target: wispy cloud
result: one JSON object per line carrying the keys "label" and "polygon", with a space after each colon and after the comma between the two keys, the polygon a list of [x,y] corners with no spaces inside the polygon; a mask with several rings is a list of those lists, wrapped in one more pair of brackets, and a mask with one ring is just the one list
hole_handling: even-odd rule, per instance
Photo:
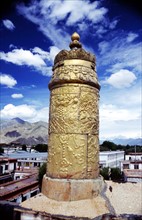
{"label": "wispy cloud", "polygon": [[11,23],[13,22],[7,19],[2,21],[4,26],[8,29],[12,31],[16,28],[15,27],[13,23]]}
{"label": "wispy cloud", "polygon": [[138,36],[138,34],[130,32],[127,37],[126,40],[127,42],[131,42],[135,40]]}
{"label": "wispy cloud", "polygon": [[7,86],[9,88],[10,88],[14,87],[17,83],[16,79],[14,79],[11,75],[5,74],[0,73],[0,84]]}
{"label": "wispy cloud", "polygon": [[107,40],[100,42],[98,46],[99,48],[99,54],[98,65],[104,66],[105,67],[107,72],[109,72],[113,73],[120,70],[121,69],[128,69],[133,71],[134,72],[141,72],[141,47],[142,43],[133,41],[137,36],[137,34],[130,32],[132,33],[123,32],[121,33],[117,32],[112,32],[110,36],[105,36],[108,37],[108,42]]}
{"label": "wispy cloud", "polygon": [[24,97],[23,94],[18,93],[20,94],[18,94],[14,93],[16,94],[12,94],[11,97],[15,99],[23,98]]}
{"label": "wispy cloud", "polygon": [[107,20],[106,17],[108,10],[107,8],[101,6],[101,1],[96,1],[92,2],[88,0],[87,1],[81,0],[72,1],[60,0],[56,1],[48,0],[50,1],[41,0],[39,1],[35,1],[31,5],[25,6],[24,4],[20,4],[17,8],[19,13],[21,14],[29,20],[37,25],[39,29],[45,36],[49,38],[54,45],[60,48],[67,48],[70,40],[70,28],[73,27],[74,31],[77,29],[81,32],[87,31],[89,28],[94,29],[97,36],[101,36],[110,29],[114,29],[117,24],[117,20],[111,22],[108,18]]}
{"label": "wispy cloud", "polygon": [[51,71],[52,67],[51,68],[53,61],[54,57],[59,51],[60,50],[56,47],[52,46],[51,48],[50,46],[50,50],[51,51],[47,52],[38,47],[36,47],[30,50],[18,49],[14,49],[11,51],[6,53],[4,52],[0,52],[1,60],[15,64],[20,66],[25,65],[32,68],[37,71],[41,72],[44,75],[51,75]]}

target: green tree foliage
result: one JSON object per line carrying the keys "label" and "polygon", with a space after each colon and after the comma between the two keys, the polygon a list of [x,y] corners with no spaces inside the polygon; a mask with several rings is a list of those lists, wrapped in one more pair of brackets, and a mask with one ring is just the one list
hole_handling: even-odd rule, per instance
{"label": "green tree foliage", "polygon": [[38,179],[40,187],[41,187],[42,183],[42,181],[43,177],[46,172],[46,163],[42,163],[44,164],[39,168]]}
{"label": "green tree foliage", "polygon": [[111,168],[109,173],[109,167],[105,167],[100,170],[100,174],[104,177],[105,180],[109,180],[110,179],[114,181],[121,181],[122,179],[122,174],[120,169],[118,168]]}
{"label": "green tree foliage", "polygon": [[100,174],[104,177],[105,180],[109,180],[109,167],[105,167],[100,170]]}
{"label": "green tree foliage", "polygon": [[123,145],[118,144],[120,145],[118,145],[112,142],[108,141],[104,141],[100,146],[100,151],[112,151],[121,150],[125,151],[125,154],[127,154],[131,152],[135,152],[135,148],[136,148],[136,152],[142,152],[142,146],[136,145],[137,146]]}
{"label": "green tree foliage", "polygon": [[122,174],[120,169],[118,168],[111,168],[111,176],[110,174],[111,180],[116,181],[120,181],[122,178]]}
{"label": "green tree foliage", "polygon": [[104,151],[108,151],[112,150],[113,151],[117,150],[117,145],[112,142],[108,141],[104,141],[101,146],[101,150]]}
{"label": "green tree foliage", "polygon": [[23,151],[27,151],[27,147],[24,143],[24,145],[22,145],[22,149]]}
{"label": "green tree foliage", "polygon": [[47,152],[48,150],[48,145],[46,144],[39,144],[35,146],[35,150],[39,152]]}
{"label": "green tree foliage", "polygon": [[3,154],[4,153],[4,149],[0,146],[0,154]]}

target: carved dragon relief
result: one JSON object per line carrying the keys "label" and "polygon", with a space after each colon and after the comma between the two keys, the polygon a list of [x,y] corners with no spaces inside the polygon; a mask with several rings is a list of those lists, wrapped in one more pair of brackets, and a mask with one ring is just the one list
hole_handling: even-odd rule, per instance
{"label": "carved dragon relief", "polygon": [[[67,133],[81,133],[88,134],[86,133],[98,134],[99,115],[97,106],[98,104],[98,97],[95,90],[90,89],[89,91],[88,87],[84,88],[80,87],[79,91],[77,87],[77,93],[71,94],[66,93],[59,95],[54,95],[58,93],[55,93],[52,95],[50,108],[52,113],[49,120],[49,133],[56,133],[60,132]],[[66,91],[64,87],[64,92],[67,92]]]}
{"label": "carved dragon relief", "polygon": [[50,152],[49,150],[48,167],[48,172],[47,170],[48,175],[52,175],[52,177],[63,177],[65,178],[70,176],[70,178],[74,178],[75,176],[81,178],[85,177],[86,158],[86,150],[87,140],[86,136],[82,135],[70,134],[52,134],[50,135],[51,141],[49,141],[49,146]]}

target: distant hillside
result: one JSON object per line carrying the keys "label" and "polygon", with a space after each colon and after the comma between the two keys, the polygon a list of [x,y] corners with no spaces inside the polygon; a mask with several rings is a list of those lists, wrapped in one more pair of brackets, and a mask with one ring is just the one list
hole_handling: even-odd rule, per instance
{"label": "distant hillside", "polygon": [[9,143],[14,141],[19,142],[22,144],[30,145],[43,144],[47,144],[47,138],[48,128],[48,124],[45,122],[41,121],[33,123],[28,122],[23,120],[19,118],[14,118],[10,120],[5,120],[0,122],[1,129],[0,136],[0,143]]}
{"label": "distant hillside", "polygon": [[131,138],[127,139],[115,139],[112,141],[116,144],[127,145],[138,145],[142,146],[142,138],[140,138],[134,139]]}
{"label": "distant hillside", "polygon": [[[34,122],[36,123],[31,123],[27,121],[25,121],[19,118],[14,118],[10,120],[1,120],[0,123],[1,130],[0,135],[0,143],[9,143],[15,141],[19,142],[22,144],[30,145],[43,144],[47,144],[48,124],[48,123],[42,121]],[[131,139],[123,139],[117,138],[119,139],[107,139],[107,140],[112,142],[118,145],[118,144],[125,145],[142,145],[142,140],[141,138],[135,139],[129,138]],[[104,143],[102,142],[104,141],[100,140],[100,144]]]}
{"label": "distant hillside", "polygon": [[[117,138],[113,139],[106,139],[109,141],[114,143],[118,145],[121,144],[119,145],[124,145],[124,146],[128,145],[132,146],[137,145],[142,146],[142,138],[133,139],[131,138],[122,139],[120,138],[117,139]],[[104,141],[100,140],[100,144],[104,143],[102,142]]]}

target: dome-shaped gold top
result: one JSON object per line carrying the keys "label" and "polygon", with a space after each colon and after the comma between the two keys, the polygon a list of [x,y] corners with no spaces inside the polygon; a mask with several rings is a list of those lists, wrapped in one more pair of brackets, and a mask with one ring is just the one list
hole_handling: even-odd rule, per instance
{"label": "dome-shaped gold top", "polygon": [[80,39],[80,37],[78,33],[76,32],[74,32],[71,37],[72,42],[73,41],[75,40],[79,41]]}
{"label": "dome-shaped gold top", "polygon": [[76,32],[74,32],[71,37],[71,41],[72,40],[69,46],[70,46],[71,50],[70,51],[64,50],[60,51],[56,56],[54,62],[54,68],[56,68],[56,64],[60,62],[61,61],[75,59],[79,59],[89,61],[95,64],[95,56],[92,54],[86,51],[82,48],[82,44],[79,42],[80,38],[79,34]]}
{"label": "dome-shaped gold top", "polygon": [[71,45],[69,45],[71,49],[80,48],[82,47],[81,43],[79,42],[80,38],[79,34],[76,32],[74,32],[71,37],[72,42],[69,44]]}

